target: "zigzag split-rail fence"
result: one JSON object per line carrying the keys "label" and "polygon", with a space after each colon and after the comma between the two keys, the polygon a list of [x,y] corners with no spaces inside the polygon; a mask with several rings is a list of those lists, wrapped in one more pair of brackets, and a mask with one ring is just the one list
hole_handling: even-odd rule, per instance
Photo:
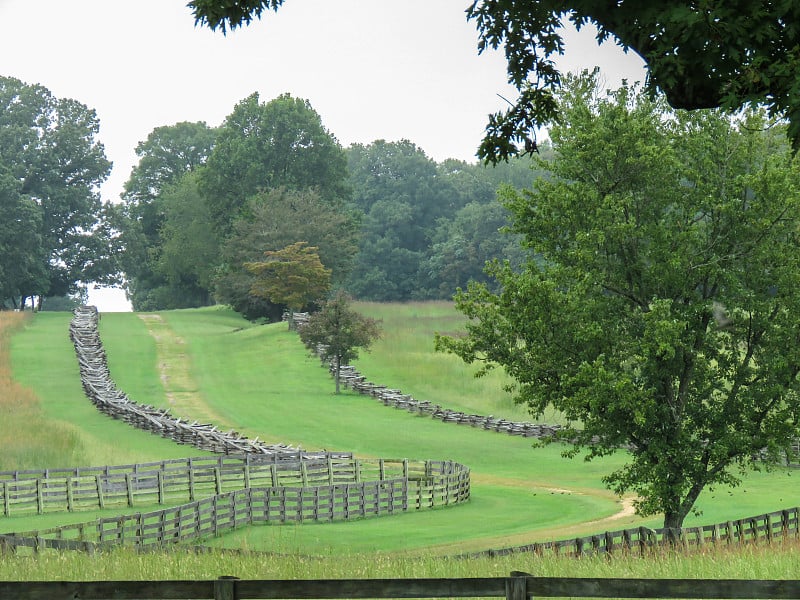
{"label": "zigzag split-rail fence", "polygon": [[[361,394],[370,396],[388,406],[420,415],[426,415],[446,423],[454,423],[517,436],[540,438],[552,437],[562,428],[558,425],[551,425],[511,421],[505,419],[466,413],[449,409],[428,401],[415,400],[412,395],[404,393],[400,390],[371,382],[352,365],[341,365],[339,372],[340,383],[345,386]],[[283,317],[284,322],[292,318],[295,331],[300,328],[309,320],[309,313],[301,312],[284,312]],[[332,376],[336,375],[336,365],[332,362],[327,365]],[[318,347],[316,353],[321,354]]]}
{"label": "zigzag split-rail fence", "polygon": [[[99,315],[95,307],[76,308],[70,329],[85,394],[101,412],[151,433],[221,455],[131,465],[0,472],[0,504],[3,516],[92,510],[125,507],[124,515],[41,530],[0,534],[0,549],[48,548],[92,551],[110,545],[128,544],[145,548],[214,536],[233,528],[258,523],[349,520],[467,502],[470,494],[470,469],[453,461],[390,459],[360,460],[348,452],[311,452],[282,445],[267,445],[232,431],[224,432],[211,425],[172,416],[167,410],[136,403],[116,387],[110,375],[98,330]],[[136,506],[166,505],[164,509],[144,513],[132,511]]]}

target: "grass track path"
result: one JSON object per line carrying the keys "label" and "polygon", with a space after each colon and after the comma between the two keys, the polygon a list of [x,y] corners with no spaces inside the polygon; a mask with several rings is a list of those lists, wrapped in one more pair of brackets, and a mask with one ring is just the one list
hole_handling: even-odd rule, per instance
{"label": "grass track path", "polygon": [[204,423],[212,423],[222,429],[232,426],[220,414],[213,410],[205,400],[191,372],[191,362],[186,350],[186,341],[176,334],[159,313],[137,313],[138,318],[144,322],[148,332],[155,342],[157,363],[160,380],[166,396],[170,412],[176,416]]}

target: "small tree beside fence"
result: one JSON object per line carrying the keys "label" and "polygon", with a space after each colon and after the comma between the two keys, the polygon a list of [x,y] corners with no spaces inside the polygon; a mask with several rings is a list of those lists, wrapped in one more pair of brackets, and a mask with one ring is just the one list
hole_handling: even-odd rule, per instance
{"label": "small tree beside fence", "polygon": [[300,338],[308,348],[322,359],[333,363],[336,388],[336,394],[340,394],[340,375],[342,366],[357,358],[359,348],[368,349],[375,340],[379,339],[381,334],[378,320],[363,316],[350,308],[350,298],[343,292],[339,291],[328,301],[324,303],[320,310],[309,317],[308,321],[299,331]]}

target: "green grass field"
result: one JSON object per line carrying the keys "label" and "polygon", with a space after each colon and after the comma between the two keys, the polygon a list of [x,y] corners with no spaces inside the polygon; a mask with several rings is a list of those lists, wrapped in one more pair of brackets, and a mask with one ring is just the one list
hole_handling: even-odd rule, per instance
{"label": "green grass field", "polygon": [[[337,397],[326,369],[308,353],[283,323],[256,327],[224,308],[160,312],[165,327],[178,341],[169,352],[188,361],[192,381],[179,382],[190,398],[173,402],[169,393],[173,384],[163,370],[155,342],[143,320],[133,314],[104,314],[100,326],[112,374],[119,387],[139,402],[170,407],[176,416],[193,417],[181,410],[199,410],[219,418],[218,424],[266,441],[288,443],[306,448],[349,451],[365,457],[455,460],[471,467],[473,495],[468,505],[344,523],[244,528],[208,542],[216,546],[258,549],[312,555],[367,553],[424,553],[449,554],[569,537],[644,524],[659,525],[659,519],[642,520],[624,513],[621,502],[603,487],[601,477],[624,461],[624,454],[589,463],[561,458],[559,447],[532,448],[531,440],[444,423],[386,407],[369,398],[347,391]],[[46,423],[68,428],[76,437],[76,454],[85,464],[116,464],[202,454],[196,450],[133,429],[98,413],[82,394],[75,358],[67,333],[70,315],[41,313],[12,339],[13,377],[35,391]],[[476,382],[469,369],[453,357],[432,353],[433,332],[457,332],[462,322],[449,303],[422,303],[397,305],[360,304],[362,311],[383,320],[384,336],[371,353],[362,355],[356,365],[368,378],[449,408],[516,419],[528,418],[501,387],[507,382],[499,372]],[[691,518],[687,525],[734,519],[798,505],[797,475],[781,471],[748,475],[741,487],[704,493],[697,505],[704,514]],[[47,431],[41,431],[40,443],[47,445]]]}

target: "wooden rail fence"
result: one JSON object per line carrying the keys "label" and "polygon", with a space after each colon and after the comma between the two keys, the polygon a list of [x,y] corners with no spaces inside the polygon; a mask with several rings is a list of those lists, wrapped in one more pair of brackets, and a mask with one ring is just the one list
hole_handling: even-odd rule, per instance
{"label": "wooden rail fence", "polygon": [[[141,465],[0,473],[0,497],[3,515],[85,509],[189,501],[177,507],[22,534],[0,535],[0,548],[50,548],[91,550],[100,545],[125,543],[146,546],[217,534],[223,530],[261,521],[292,521],[348,519],[461,502],[469,499],[469,469],[448,461],[359,461],[347,453],[311,453],[282,446],[266,446],[232,432],[224,434],[211,427],[174,419],[168,412],[132,403],[111,381],[97,330],[97,311],[92,306],[76,310],[70,333],[75,343],[86,393],[100,409],[135,425],[185,443],[228,454],[241,447],[250,454],[166,461]],[[574,556],[619,550],[645,552],[648,548],[667,543],[693,545],[747,542],[799,536],[798,507],[758,516],[708,526],[677,529],[636,528],[583,537],[484,551],[477,556],[550,551]],[[389,405],[455,422],[528,437],[554,434],[557,428],[526,423],[517,423],[447,411],[394,390],[367,382],[353,367],[346,367],[345,382],[350,386]]]}
{"label": "wooden rail fence", "polygon": [[199,457],[129,465],[14,471],[0,472],[0,513],[4,516],[87,510],[117,506],[151,505],[193,501],[197,498],[252,487],[331,486],[343,483],[355,483],[400,478],[418,481],[425,481],[445,472],[445,468],[462,473],[463,467],[451,468],[455,463],[439,461],[413,461],[406,459],[357,459],[346,453],[329,453],[324,457],[306,458],[299,454],[291,460],[285,454],[268,456],[258,455]]}
{"label": "wooden rail fence", "polygon": [[67,473],[49,473],[47,478],[19,478],[29,473],[1,473],[4,507],[7,513],[89,510],[99,508],[173,503],[169,508],[145,513],[128,514],[41,530],[0,535],[0,549],[15,551],[19,548],[31,548],[37,552],[46,548],[94,551],[98,545],[129,544],[140,547],[169,544],[210,536],[244,525],[288,522],[350,520],[455,504],[469,500],[469,470],[452,461],[366,460],[329,456],[326,460],[301,459],[292,464],[287,461],[253,461],[250,455],[238,458],[227,456],[216,459],[190,459],[188,468],[180,460],[127,467],[112,467],[87,477],[85,486],[75,484],[82,476],[72,477],[76,471],[100,471],[104,469],[61,470]]}
{"label": "wooden rail fence", "polygon": [[680,528],[663,528],[653,529],[641,527],[605,532],[600,534],[484,551],[468,554],[463,557],[498,556],[520,553],[534,553],[540,555],[547,553],[575,556],[620,552],[625,552],[643,555],[653,548],[673,545],[701,547],[705,545],[730,545],[744,543],[772,542],[783,539],[800,539],[800,506],[765,514],[711,525]]}
{"label": "wooden rail fence", "polygon": [[[430,416],[443,422],[461,424],[516,436],[543,438],[552,436],[561,429],[559,425],[550,425],[511,421],[503,419],[460,412],[442,407],[429,401],[419,401],[397,389],[393,389],[371,382],[351,365],[342,365],[339,371],[340,382],[346,387],[365,395],[373,397],[385,405],[418,414]],[[282,316],[284,321],[293,320],[295,329],[300,329],[308,320],[311,314],[303,312],[286,312]],[[336,365],[332,362],[327,365],[332,376],[336,375]],[[318,347],[316,354],[321,354]]]}
{"label": "wooden rail fence", "polygon": [[554,578],[532,576],[515,572],[509,577],[472,578],[264,580],[243,580],[228,576],[202,581],[173,580],[155,581],[48,581],[36,582],[8,581],[0,582],[0,597],[9,600],[22,600],[45,598],[56,600],[105,600],[115,598],[136,598],[144,600],[217,600],[282,599],[451,598],[494,597],[509,600],[524,600],[537,597],[644,598],[678,599],[682,598],[778,600],[800,599],[800,580],[690,579]]}

